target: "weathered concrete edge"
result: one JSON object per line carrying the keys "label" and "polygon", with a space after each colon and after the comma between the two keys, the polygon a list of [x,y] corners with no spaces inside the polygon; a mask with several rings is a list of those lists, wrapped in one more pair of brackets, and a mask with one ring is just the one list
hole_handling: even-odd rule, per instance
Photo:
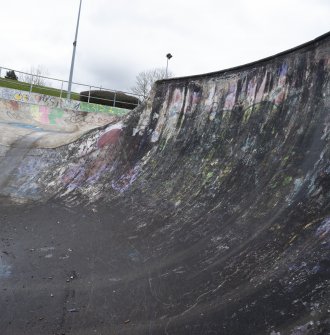
{"label": "weathered concrete edge", "polygon": [[6,100],[10,100],[27,104],[31,104],[53,108],[57,108],[68,109],[82,112],[93,113],[106,113],[118,115],[126,115],[130,110],[124,108],[111,106],[107,106],[98,104],[74,100],[70,100],[63,98],[53,96],[44,94],[34,93],[30,93],[27,91],[20,90],[4,87],[0,87],[0,98]]}
{"label": "weathered concrete edge", "polygon": [[183,80],[191,80],[203,78],[207,78],[221,75],[228,74],[232,72],[235,72],[239,70],[248,69],[256,65],[260,65],[266,62],[276,59],[280,59],[285,56],[289,54],[305,48],[311,47],[320,42],[330,37],[330,31],[319,36],[314,39],[294,47],[259,60],[244,64],[225,69],[217,71],[188,76],[175,77],[173,78],[159,80],[154,83],[157,84],[161,84],[180,81]]}

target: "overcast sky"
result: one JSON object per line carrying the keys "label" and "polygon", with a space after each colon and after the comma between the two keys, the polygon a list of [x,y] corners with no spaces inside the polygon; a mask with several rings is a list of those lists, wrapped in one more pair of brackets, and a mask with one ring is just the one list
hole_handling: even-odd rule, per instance
{"label": "overcast sky", "polygon": [[[129,91],[134,84],[136,75],[142,71],[159,67],[166,67],[166,54],[170,52],[173,56],[169,63],[169,69],[177,76],[183,76],[216,71],[243,64],[275,54],[313,39],[330,30],[330,0],[185,0],[122,0],[118,1],[104,0],[82,0],[82,6],[73,81],[114,89]],[[38,66],[43,67],[50,77],[68,80],[79,5],[79,0],[0,0],[1,9],[0,20],[0,66],[25,71]]]}

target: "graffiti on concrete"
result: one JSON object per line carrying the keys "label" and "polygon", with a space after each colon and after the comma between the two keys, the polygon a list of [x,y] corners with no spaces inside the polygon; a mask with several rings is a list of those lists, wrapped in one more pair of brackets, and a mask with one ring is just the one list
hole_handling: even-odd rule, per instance
{"label": "graffiti on concrete", "polygon": [[139,165],[137,165],[132,168],[131,168],[117,179],[118,180],[113,180],[111,185],[114,190],[121,193],[127,190],[134,182],[137,178],[139,174],[141,169]]}
{"label": "graffiti on concrete", "polygon": [[[112,164],[115,156],[116,150],[120,143],[122,135],[123,124],[120,122],[115,124],[114,124],[107,127],[93,138],[91,142],[89,138],[86,142],[81,143],[79,147],[76,150],[77,161],[68,165],[64,172],[60,171],[60,178],[62,185],[66,187],[69,192],[79,187],[94,184],[100,179],[105,172],[112,168]],[[86,165],[86,159],[88,156],[88,162]]]}
{"label": "graffiti on concrete", "polygon": [[[320,40],[278,56],[239,68],[188,78],[174,78],[156,83],[147,102],[128,117],[85,133],[74,141],[51,150],[34,146],[32,138],[28,149],[26,139],[8,149],[0,147],[5,156],[8,181],[0,190],[14,202],[30,200],[46,202],[33,213],[25,212],[34,220],[41,209],[47,219],[46,209],[61,213],[65,222],[61,228],[68,226],[75,235],[82,226],[86,226],[86,245],[90,245],[91,253],[95,252],[95,242],[103,241],[105,248],[99,248],[100,262],[95,266],[95,258],[86,258],[88,270],[99,271],[100,284],[108,292],[93,290],[95,306],[101,302],[103,313],[110,318],[116,307],[126,315],[109,321],[109,327],[118,322],[120,334],[127,313],[132,327],[128,332],[138,325],[140,333],[177,334],[227,333],[232,334],[314,334],[329,333],[330,221],[330,161],[329,130],[330,34]],[[15,112],[22,118],[30,114],[31,125],[39,126],[43,123],[62,122],[75,126],[87,120],[85,116],[94,114],[63,111],[63,117],[51,116],[51,107],[33,110],[25,109],[26,103],[6,100],[0,110]],[[104,278],[121,278],[110,291],[105,284]],[[2,117],[11,122],[23,123],[24,119],[17,119],[4,112]],[[136,312],[136,301],[145,302],[145,313]],[[91,303],[88,294],[82,306]],[[128,267],[141,259],[144,263]]]}
{"label": "graffiti on concrete", "polygon": [[62,98],[36,93],[30,93],[23,91],[1,87],[0,90],[0,98],[19,102],[23,102],[51,108],[57,108],[73,110],[84,112],[89,112],[106,113],[121,116],[126,114],[130,111],[122,108],[101,105],[73,100],[70,100]]}
{"label": "graffiti on concrete", "polygon": [[101,113],[89,113],[66,109],[41,105],[22,103],[18,101],[6,100],[0,100],[0,118],[2,122],[12,123],[16,122],[30,124],[49,126],[53,126],[56,128],[62,128],[69,124],[92,126],[102,125],[111,123],[121,117],[117,114]]}
{"label": "graffiti on concrete", "polygon": [[[302,91],[303,79],[308,77],[312,63],[306,63],[304,75],[295,72],[297,67],[294,57],[281,62],[229,74],[209,76],[193,81],[169,82],[165,89],[156,87],[151,93],[151,97],[146,103],[131,133],[138,143],[137,148],[148,147],[153,150],[164,151],[166,147],[177,141],[189,150],[192,137],[196,139],[195,147],[205,142],[205,146],[210,152],[210,158],[204,159],[203,163],[195,162],[193,172],[201,176],[200,188],[211,184],[213,189],[217,189],[235,170],[235,164],[241,164],[252,170],[258,159],[263,156],[269,141],[258,137],[255,133],[246,131],[252,125],[262,134],[271,133],[274,138],[285,142],[293,133],[298,131],[295,126],[297,121],[297,111],[303,99]],[[115,170],[118,163],[118,150],[122,145],[123,131],[124,125],[108,127],[85,140],[66,159],[69,163],[57,170],[55,168],[52,187],[66,187],[66,192],[83,192],[91,201],[95,201],[104,186],[101,182],[105,176]],[[281,162],[283,169],[269,180],[269,187],[273,190],[280,186],[289,190],[283,200],[291,204],[307,182],[308,178],[287,169],[289,155]],[[121,172],[108,185],[115,191],[120,193],[125,192],[136,182],[147,164],[158,164],[146,155],[143,161],[125,165]],[[62,120],[61,111],[44,107],[35,110],[31,115],[40,123],[56,123]],[[66,122],[74,124],[102,121],[103,113],[82,115],[71,111],[64,114]],[[281,111],[289,105],[290,109],[285,118],[282,129],[270,128],[275,119],[281,119]],[[223,140],[220,149],[223,156],[218,158],[212,146]],[[236,163],[220,166],[225,157],[236,157]],[[169,181],[164,184],[165,189],[170,191],[175,186]],[[258,184],[257,173],[252,173],[251,180]],[[95,190],[94,194],[90,191],[91,184]],[[303,134],[304,129],[300,127],[299,134]],[[276,157],[276,152],[275,148],[272,156]],[[171,159],[175,157],[174,150]],[[324,66],[329,63],[323,62]]]}

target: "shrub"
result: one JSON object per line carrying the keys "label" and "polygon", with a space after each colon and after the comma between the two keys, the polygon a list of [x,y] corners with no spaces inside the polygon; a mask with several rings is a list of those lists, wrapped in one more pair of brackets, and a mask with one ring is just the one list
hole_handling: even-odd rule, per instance
{"label": "shrub", "polygon": [[8,70],[6,73],[5,79],[17,80],[15,81],[19,80],[18,79],[17,75],[16,75],[14,70]]}
{"label": "shrub", "polygon": [[80,101],[94,103],[104,105],[111,106],[128,109],[134,109],[138,105],[139,99],[133,96],[120,92],[116,92],[97,90],[92,90],[90,91],[86,91],[80,92]]}

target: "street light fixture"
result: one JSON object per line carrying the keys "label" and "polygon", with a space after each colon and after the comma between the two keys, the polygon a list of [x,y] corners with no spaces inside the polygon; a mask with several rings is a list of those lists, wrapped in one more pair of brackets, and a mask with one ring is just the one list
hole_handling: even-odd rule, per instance
{"label": "street light fixture", "polygon": [[80,0],[80,2],[78,16],[76,28],[75,39],[73,43],[73,48],[72,59],[71,63],[69,80],[68,84],[68,88],[67,99],[71,100],[71,93],[72,81],[74,65],[76,49],[78,33],[80,17],[81,8],[82,0]]}
{"label": "street light fixture", "polygon": [[166,73],[166,78],[168,78],[168,64],[169,60],[173,57],[171,54],[172,53],[168,53],[166,56],[167,58]]}

